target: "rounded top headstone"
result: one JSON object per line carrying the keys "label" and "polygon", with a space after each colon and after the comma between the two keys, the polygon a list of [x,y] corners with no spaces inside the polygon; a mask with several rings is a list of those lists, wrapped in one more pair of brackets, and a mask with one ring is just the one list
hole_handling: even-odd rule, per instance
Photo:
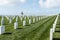
{"label": "rounded top headstone", "polygon": [[16,18],[16,23],[18,20],[18,15]]}

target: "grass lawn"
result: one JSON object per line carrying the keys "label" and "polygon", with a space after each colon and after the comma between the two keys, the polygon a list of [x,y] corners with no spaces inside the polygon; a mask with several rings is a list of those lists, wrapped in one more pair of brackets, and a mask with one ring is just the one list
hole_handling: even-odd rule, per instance
{"label": "grass lawn", "polygon": [[[14,27],[14,23],[16,20],[15,21],[16,17],[13,21],[12,19],[12,23],[10,25],[9,20],[5,19],[7,18],[5,16],[4,19],[5,23],[4,21],[5,25],[4,23],[5,27],[5,31],[7,32],[1,35],[0,36],[0,40],[49,40],[49,32],[51,31],[49,31],[52,26],[53,23],[56,17],[57,16],[51,16],[43,19],[42,19],[38,22],[33,23],[33,22],[32,18],[33,20],[33,17],[29,18],[32,20],[32,25],[31,23],[29,26],[28,22],[28,18],[26,16],[26,19],[27,25],[23,27],[22,24],[22,22],[20,18],[18,16],[18,21],[19,25],[17,26],[19,26],[15,31]],[[0,19],[1,21],[1,16]],[[24,21],[24,18],[23,19]],[[0,22],[0,24],[1,24],[1,23]]]}

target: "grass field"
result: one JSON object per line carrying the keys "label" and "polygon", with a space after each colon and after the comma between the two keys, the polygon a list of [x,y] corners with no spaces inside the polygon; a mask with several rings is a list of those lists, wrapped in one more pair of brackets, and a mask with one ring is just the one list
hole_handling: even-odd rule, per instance
{"label": "grass field", "polygon": [[[49,35],[50,29],[51,28],[53,23],[56,18],[56,16],[50,16],[46,18],[44,18],[37,22],[33,23],[33,18],[37,18],[35,17],[30,17],[31,21],[32,19],[32,24],[29,24],[28,21],[28,17],[26,17],[26,22],[27,22],[26,26],[23,27],[22,24],[22,22],[20,18],[19,17],[18,15],[18,27],[15,31],[14,27],[14,23],[16,20],[15,21],[16,17],[12,20],[12,23],[9,23],[9,19],[8,21],[6,17],[4,17],[4,18],[5,31],[6,31],[4,34],[0,35],[0,40],[50,40],[49,37],[50,33]],[[1,23],[1,16],[0,18],[0,25]],[[24,21],[24,18],[23,19]]]}

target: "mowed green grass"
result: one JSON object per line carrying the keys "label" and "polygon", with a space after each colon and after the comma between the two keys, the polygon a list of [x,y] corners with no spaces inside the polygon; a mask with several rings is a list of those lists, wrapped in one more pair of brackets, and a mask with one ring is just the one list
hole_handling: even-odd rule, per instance
{"label": "mowed green grass", "polygon": [[[9,20],[6,19],[6,17],[4,17],[5,24],[3,25],[5,25],[5,29],[6,33],[1,35],[0,36],[0,40],[49,40],[49,31],[52,26],[53,23],[56,17],[57,16],[53,16],[43,19],[42,18],[39,22],[33,23],[29,25],[28,22],[28,18],[26,18],[27,25],[23,27],[22,24],[22,22],[18,16],[18,21],[19,25],[18,29],[15,30],[14,27],[14,23],[16,20],[15,21],[16,18],[13,20],[11,24],[9,24]],[[31,21],[33,18],[35,17],[31,17]],[[0,19],[1,21],[1,16]],[[23,19],[24,21],[24,18]],[[1,23],[0,22],[0,24],[1,24]]]}

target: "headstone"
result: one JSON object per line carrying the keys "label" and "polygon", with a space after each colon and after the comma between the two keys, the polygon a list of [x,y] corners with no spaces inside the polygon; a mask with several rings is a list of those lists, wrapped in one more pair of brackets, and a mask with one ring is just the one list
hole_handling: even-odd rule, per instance
{"label": "headstone", "polygon": [[3,26],[0,26],[0,35],[4,33],[5,33],[5,26],[1,25]]}
{"label": "headstone", "polygon": [[2,17],[1,24],[2,25],[4,25],[4,17]]}
{"label": "headstone", "polygon": [[23,22],[23,26],[25,26],[26,25],[26,21],[24,20]]}
{"label": "headstone", "polygon": [[9,23],[12,23],[12,20],[16,17],[14,16],[9,16]]}
{"label": "headstone", "polygon": [[31,24],[31,19],[29,19],[29,24]]}
{"label": "headstone", "polygon": [[40,16],[39,19],[40,21]]}
{"label": "headstone", "polygon": [[13,17],[9,16],[9,23],[12,23],[12,18]]}
{"label": "headstone", "polygon": [[15,17],[16,16],[13,16],[13,20]]}
{"label": "headstone", "polygon": [[17,29],[18,27],[18,17],[16,17],[16,22],[14,24],[14,29]]}
{"label": "headstone", "polygon": [[24,18],[26,21],[26,16]]}
{"label": "headstone", "polygon": [[38,16],[38,20],[39,22],[39,18]]}
{"label": "headstone", "polygon": [[53,24],[53,32],[55,32],[56,24]]}
{"label": "headstone", "polygon": [[36,17],[36,21],[38,22],[38,17]]}
{"label": "headstone", "polygon": [[57,16],[54,22],[53,27],[53,32],[55,32],[56,24],[57,24],[58,16]]}
{"label": "headstone", "polygon": [[53,40],[53,29],[51,27],[50,32],[50,40]]}
{"label": "headstone", "polygon": [[29,17],[28,18],[29,20]]}
{"label": "headstone", "polygon": [[19,15],[21,22],[23,18],[22,16],[20,17]]}
{"label": "headstone", "polygon": [[5,29],[4,22],[4,17],[2,17],[0,29],[0,35],[4,33],[5,33]]}
{"label": "headstone", "polygon": [[57,23],[58,17],[57,15],[55,22],[56,23]]}
{"label": "headstone", "polygon": [[18,22],[18,15],[16,18],[16,22]]}
{"label": "headstone", "polygon": [[6,20],[9,20],[9,17],[8,16],[4,16],[8,19]]}
{"label": "headstone", "polygon": [[15,22],[14,25],[14,29],[17,29],[18,27],[18,22]]}
{"label": "headstone", "polygon": [[33,23],[35,23],[35,18],[33,18]]}
{"label": "headstone", "polygon": [[10,23],[12,23],[12,19],[10,17],[9,22]]}

